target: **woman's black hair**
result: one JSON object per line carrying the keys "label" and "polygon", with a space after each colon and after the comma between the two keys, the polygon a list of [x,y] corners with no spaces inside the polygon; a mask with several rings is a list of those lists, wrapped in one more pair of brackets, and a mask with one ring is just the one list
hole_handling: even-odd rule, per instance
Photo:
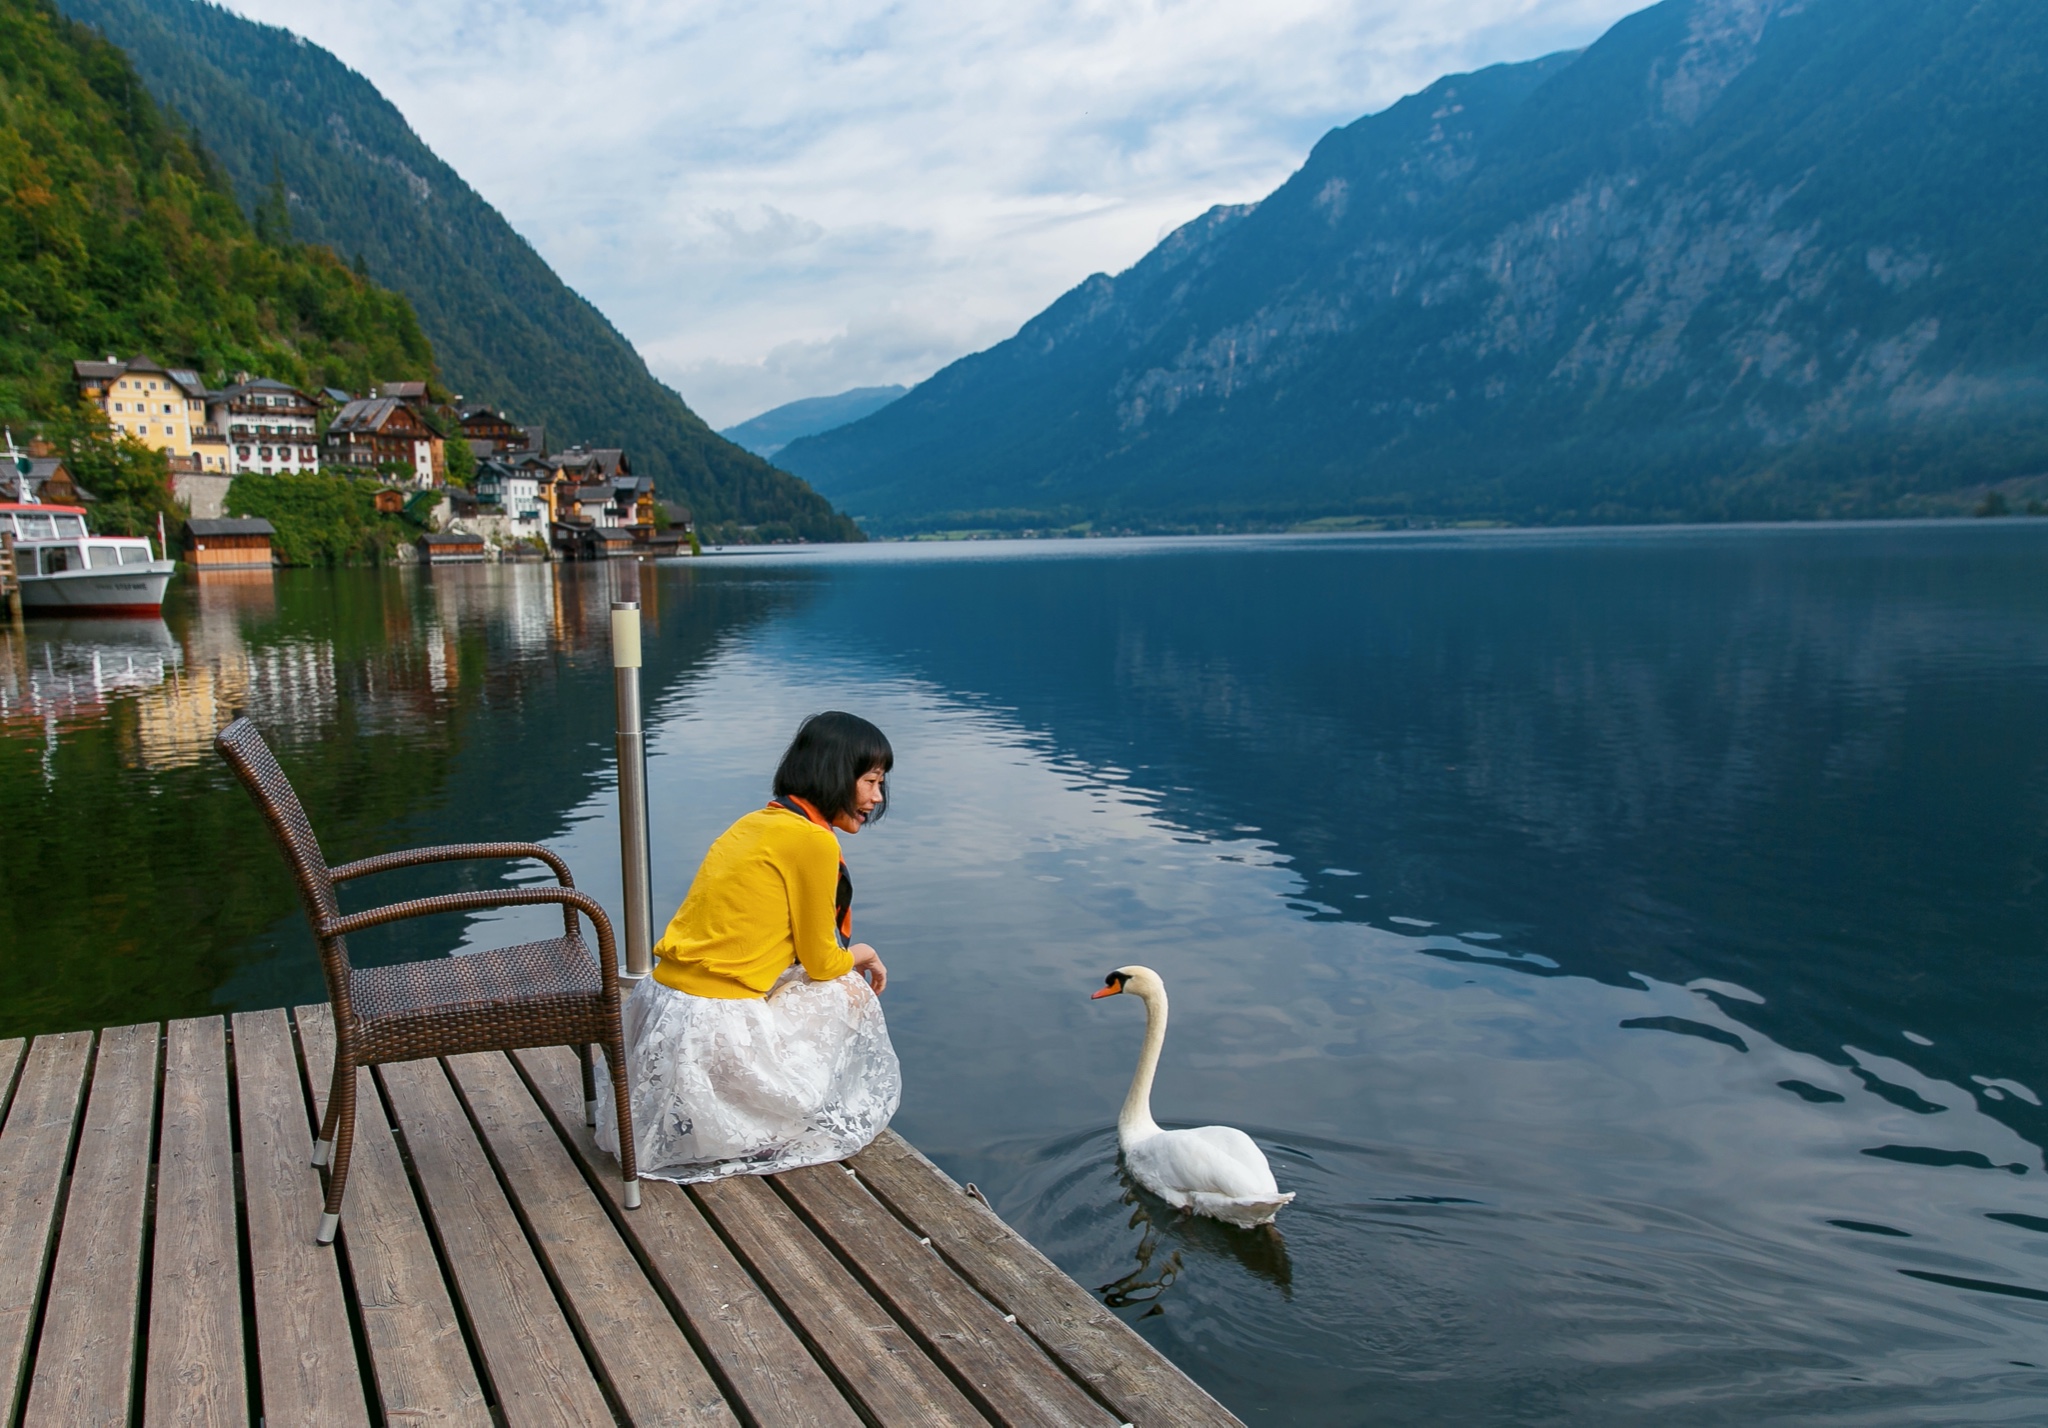
{"label": "woman's black hair", "polygon": [[[775,774],[773,792],[776,798],[795,796],[810,802],[828,821],[854,809],[858,779],[877,766],[888,772],[893,766],[893,751],[887,738],[876,725],[851,713],[828,711],[807,717],[783,756]],[[869,823],[879,820],[887,809],[888,795],[885,778],[880,802],[868,817]]]}

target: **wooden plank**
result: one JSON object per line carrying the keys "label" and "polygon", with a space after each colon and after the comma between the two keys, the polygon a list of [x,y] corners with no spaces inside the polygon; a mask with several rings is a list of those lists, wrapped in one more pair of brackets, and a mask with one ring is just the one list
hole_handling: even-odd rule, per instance
{"label": "wooden plank", "polygon": [[448,1069],[487,1144],[569,1314],[575,1318],[607,1384],[629,1420],[637,1424],[686,1423],[737,1425],[738,1419],[559,1140],[548,1119],[503,1053],[448,1058]]}
{"label": "wooden plank", "polygon": [[310,1166],[313,1133],[287,1015],[281,1009],[235,1015],[232,1020],[259,1380],[265,1421],[272,1428],[368,1427],[368,1415],[335,1252],[314,1243],[324,1197],[319,1173]]}
{"label": "wooden plank", "polygon": [[156,1106],[160,1027],[155,1023],[102,1031],[38,1343],[24,1422],[29,1427],[126,1422],[130,1409],[142,1280],[143,1225],[148,1191]]}
{"label": "wooden plank", "polygon": [[990,1210],[893,1132],[887,1132],[849,1162],[866,1186],[999,1308],[1016,1315],[1020,1325],[1128,1421],[1242,1428],[1240,1421]]}
{"label": "wooden plank", "polygon": [[379,1068],[452,1274],[501,1414],[508,1425],[577,1425],[610,1421],[612,1414],[515,1215],[438,1061],[413,1061]]}
{"label": "wooden plank", "polygon": [[883,1307],[876,1302],[815,1235],[761,1178],[737,1176],[692,1187],[693,1198],[739,1253],[757,1280],[767,1287],[839,1381],[879,1424],[889,1425],[984,1424],[987,1420]]}
{"label": "wooden plank", "polygon": [[800,1428],[857,1428],[860,1420],[835,1385],[678,1185],[644,1179],[642,1207],[626,1213],[615,1158],[599,1150],[584,1120],[579,1066],[567,1047],[516,1052],[516,1058],[538,1090],[536,1100],[569,1150],[620,1213],[626,1232],[650,1266],[668,1303],[682,1316],[754,1422]]}
{"label": "wooden plank", "polygon": [[4,1119],[17,1083],[16,1078],[27,1049],[27,1041],[23,1038],[0,1039],[0,1121]]}
{"label": "wooden plank", "polygon": [[27,1352],[54,1234],[57,1204],[72,1141],[92,1039],[88,1031],[36,1038],[27,1056],[0,1140],[0,1390],[4,1390],[7,1421],[13,1421],[25,1376]]}
{"label": "wooden plank", "polygon": [[969,1285],[877,1201],[844,1167],[834,1164],[786,1172],[773,1178],[820,1234],[833,1245],[879,1300],[889,1305],[994,1420],[1021,1428],[1117,1428],[1119,1421],[1046,1355],[1040,1346]]}
{"label": "wooden plank", "polygon": [[243,1348],[240,1247],[238,1241],[224,1024],[218,1016],[171,1022],[166,1036],[149,1324],[144,1393],[145,1425],[225,1425],[249,1422]]}
{"label": "wooden plank", "polygon": [[[448,1286],[441,1275],[421,1209],[414,1197],[374,1081],[367,1069],[359,1071],[356,1136],[341,1222],[345,1270],[354,1287],[382,1411],[388,1422],[490,1424],[493,1420],[472,1364]],[[319,1005],[295,1009],[316,1118],[323,1111],[332,1073],[335,1043],[329,1008]]]}

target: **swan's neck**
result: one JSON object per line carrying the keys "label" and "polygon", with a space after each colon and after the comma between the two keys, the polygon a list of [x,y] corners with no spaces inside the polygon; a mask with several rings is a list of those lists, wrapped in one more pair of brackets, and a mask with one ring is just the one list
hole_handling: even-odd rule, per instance
{"label": "swan's neck", "polygon": [[1150,1096],[1164,1040],[1168,1017],[1167,999],[1162,991],[1142,996],[1146,1009],[1146,1033],[1138,1064],[1118,1120],[1119,1141],[1125,1145],[1160,1133],[1150,1111]]}

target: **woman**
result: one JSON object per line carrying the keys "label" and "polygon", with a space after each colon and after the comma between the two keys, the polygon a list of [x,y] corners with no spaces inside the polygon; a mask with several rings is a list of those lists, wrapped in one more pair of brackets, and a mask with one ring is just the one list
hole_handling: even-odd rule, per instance
{"label": "woman", "polygon": [[[832,831],[853,834],[884,814],[893,752],[879,728],[851,714],[828,711],[805,720],[776,770],[773,803],[736,821],[709,849],[679,910],[654,950],[655,970],[631,992],[622,1012],[640,1174],[686,1183],[741,1173],[763,1174],[846,1158],[885,1129],[900,1101],[900,1071],[877,998],[886,985],[887,972],[872,946],[851,943],[851,882]],[[616,1154],[617,1129],[609,1098],[598,1097],[598,1143]]]}

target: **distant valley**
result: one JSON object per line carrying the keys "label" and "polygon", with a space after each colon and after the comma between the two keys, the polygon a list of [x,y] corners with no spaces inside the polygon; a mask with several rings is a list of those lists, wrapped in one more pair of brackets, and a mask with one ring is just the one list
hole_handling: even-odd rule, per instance
{"label": "distant valley", "polygon": [[1294,177],[1259,204],[1212,208],[1121,274],[1090,276],[1000,345],[960,360],[870,416],[782,447],[776,458],[873,531],[1186,530],[1435,523],[1770,519],[2048,509],[2048,150],[2048,6],[2029,0],[1666,0],[1619,23],[1589,49],[1453,77],[1323,138]]}
{"label": "distant valley", "polygon": [[831,396],[809,398],[783,404],[737,425],[722,429],[720,435],[763,458],[771,458],[795,439],[833,430],[871,414],[903,395],[908,389],[899,385],[857,388]]}

